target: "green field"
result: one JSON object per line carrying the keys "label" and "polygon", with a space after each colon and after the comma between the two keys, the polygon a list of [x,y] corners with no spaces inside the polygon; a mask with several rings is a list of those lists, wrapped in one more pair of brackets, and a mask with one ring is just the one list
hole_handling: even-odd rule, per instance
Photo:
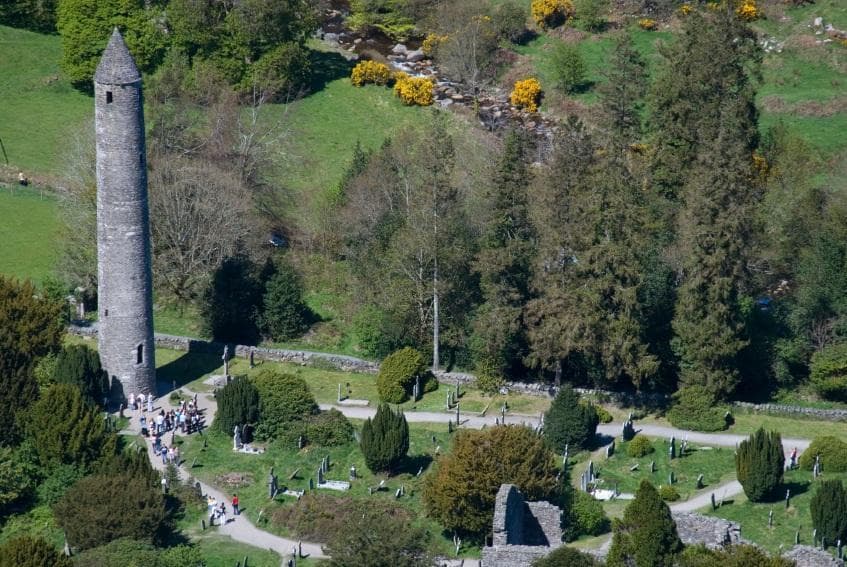
{"label": "green field", "polygon": [[90,98],[73,89],[60,73],[58,64],[61,54],[60,37],[0,26],[0,135],[11,165],[23,169],[30,177],[34,174],[61,176],[62,162],[68,139],[75,130],[86,126],[93,117],[93,104]]}
{"label": "green field", "polygon": [[[21,188],[0,184],[0,262],[0,272],[19,278],[31,278],[38,283],[53,272],[59,245],[58,237],[57,200],[50,196],[42,196],[38,190]],[[4,121],[0,117],[0,129]]]}

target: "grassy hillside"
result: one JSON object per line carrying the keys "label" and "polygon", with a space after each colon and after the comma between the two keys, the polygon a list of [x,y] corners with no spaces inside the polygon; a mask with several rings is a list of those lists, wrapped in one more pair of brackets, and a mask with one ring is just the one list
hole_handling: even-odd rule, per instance
{"label": "grassy hillside", "polygon": [[31,278],[37,282],[41,281],[52,272],[55,262],[58,248],[57,221],[57,204],[54,198],[42,195],[36,190],[5,186],[0,183],[0,272],[20,278]]}
{"label": "grassy hillside", "polygon": [[58,62],[61,55],[59,36],[46,35],[0,26],[0,135],[11,165],[22,169],[29,174],[60,174],[64,142],[70,132],[84,124],[93,111],[93,104],[90,98],[76,91],[60,76]]}

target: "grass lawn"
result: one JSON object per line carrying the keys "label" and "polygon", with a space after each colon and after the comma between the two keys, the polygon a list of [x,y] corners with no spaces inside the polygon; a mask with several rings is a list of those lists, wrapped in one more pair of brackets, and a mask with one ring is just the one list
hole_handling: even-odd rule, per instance
{"label": "grass lawn", "polygon": [[[267,492],[267,477],[272,466],[281,486],[295,490],[306,490],[310,479],[317,479],[316,472],[323,456],[330,455],[330,468],[326,477],[331,480],[348,480],[351,464],[356,467],[358,478],[344,495],[362,499],[373,498],[395,500],[395,490],[401,486],[405,487],[406,496],[396,500],[398,504],[408,508],[434,536],[434,552],[447,553],[453,543],[441,535],[439,525],[422,517],[421,492],[423,476],[417,478],[416,474],[422,467],[425,472],[431,464],[438,446],[442,453],[449,451],[453,437],[447,433],[447,428],[438,424],[410,424],[410,440],[409,459],[396,476],[374,475],[367,469],[357,444],[353,442],[341,447],[323,448],[307,447],[302,450],[283,447],[275,443],[270,444],[266,453],[262,455],[233,454],[231,447],[231,437],[213,432],[207,434],[207,448],[203,448],[203,438],[195,435],[183,437],[182,452],[188,467],[195,461],[195,466],[189,470],[196,477],[221,489],[238,494],[245,515],[265,529],[288,536],[297,536],[268,520],[279,507],[296,506],[296,499],[282,496],[270,502]],[[221,475],[228,473],[244,473],[248,481],[240,486],[227,485]],[[376,487],[381,480],[386,480],[387,489],[368,495],[368,487]],[[359,430],[362,424],[353,420],[354,426]],[[321,491],[332,495],[341,493]]]}
{"label": "grass lawn", "polygon": [[93,116],[93,103],[91,99],[75,90],[60,74],[58,65],[61,54],[60,38],[56,35],[45,35],[0,25],[0,137],[6,150],[10,164],[31,173],[60,174],[63,154],[69,136],[74,130],[86,125]]}
{"label": "grass lawn", "polygon": [[[748,501],[743,493],[731,501],[727,501],[718,509],[706,513],[738,522],[741,526],[742,537],[758,544],[772,552],[776,551],[782,546],[787,549],[794,545],[796,531],[800,531],[800,540],[802,544],[811,545],[813,528],[810,511],[810,502],[815,490],[811,472],[798,470],[785,473],[785,488],[790,489],[792,495],[789,509],[785,508],[784,489],[780,489],[778,497],[771,503],[753,503]],[[774,513],[773,527],[768,528],[768,514],[772,509]],[[845,474],[829,473],[825,478],[847,478]]]}
{"label": "grass lawn", "polygon": [[[30,278],[39,283],[53,272],[57,256],[58,242],[57,202],[54,198],[46,195],[42,197],[39,191],[32,189],[24,189],[0,185],[0,243],[0,273],[21,278]],[[0,115],[0,131],[4,120]]]}
{"label": "grass lawn", "polygon": [[[628,443],[617,442],[615,454],[607,461],[603,450],[594,455],[594,464],[601,488],[613,489],[617,484],[619,491],[627,493],[635,493],[642,479],[648,479],[656,486],[668,484],[670,471],[674,473],[675,479],[674,486],[681,495],[680,501],[686,500],[697,492],[696,481],[699,474],[703,474],[705,490],[713,489],[717,485],[734,477],[734,451],[728,448],[696,446],[689,444],[685,455],[671,460],[669,456],[669,440],[659,439],[653,441],[654,452],[643,457],[637,458],[629,457],[626,452]],[[580,476],[588,465],[584,462],[576,466],[571,479],[577,487]],[[650,472],[650,461],[655,461],[655,473]],[[639,464],[637,471],[629,471],[634,464]],[[682,441],[677,440],[676,449],[678,452]]]}

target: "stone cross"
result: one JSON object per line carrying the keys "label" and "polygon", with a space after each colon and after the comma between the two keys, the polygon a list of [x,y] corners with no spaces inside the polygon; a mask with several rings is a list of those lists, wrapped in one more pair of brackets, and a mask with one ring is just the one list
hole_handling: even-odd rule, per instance
{"label": "stone cross", "polygon": [[318,485],[324,484],[324,479],[323,474],[324,472],[322,467],[319,467],[317,473]]}
{"label": "stone cross", "polygon": [[229,349],[228,345],[225,345],[223,353],[222,358],[224,365],[224,374],[225,376],[229,376],[228,366],[229,354]]}
{"label": "stone cross", "polygon": [[458,401],[456,404],[456,422],[457,426],[461,424],[460,415],[460,404]]}

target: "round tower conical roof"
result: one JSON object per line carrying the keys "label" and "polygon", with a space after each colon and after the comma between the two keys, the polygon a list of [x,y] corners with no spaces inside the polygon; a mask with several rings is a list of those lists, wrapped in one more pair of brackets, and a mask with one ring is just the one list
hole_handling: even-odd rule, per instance
{"label": "round tower conical roof", "polygon": [[116,27],[113,32],[106,48],[97,67],[94,77],[94,81],[101,84],[122,85],[136,82],[141,79],[140,73],[120,33]]}

